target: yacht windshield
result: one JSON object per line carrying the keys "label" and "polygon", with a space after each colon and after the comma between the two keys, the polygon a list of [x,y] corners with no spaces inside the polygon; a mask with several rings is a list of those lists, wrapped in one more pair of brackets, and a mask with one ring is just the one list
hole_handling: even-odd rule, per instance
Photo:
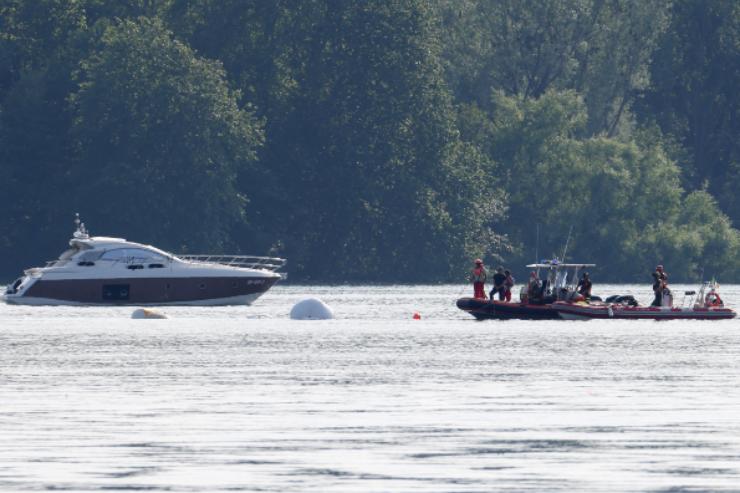
{"label": "yacht windshield", "polygon": [[67,249],[61,254],[57,260],[47,262],[47,267],[56,266],[62,266],[66,264],[70,259],[81,251],[89,249],[88,246],[76,243],[71,243],[71,248]]}

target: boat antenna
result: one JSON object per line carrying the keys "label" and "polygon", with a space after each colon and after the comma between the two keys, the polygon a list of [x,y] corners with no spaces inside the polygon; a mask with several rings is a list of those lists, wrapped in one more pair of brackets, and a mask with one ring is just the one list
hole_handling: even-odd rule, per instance
{"label": "boat antenna", "polygon": [[535,263],[539,263],[538,246],[539,242],[540,226],[538,222],[536,225],[536,236],[535,257]]}
{"label": "boat antenna", "polygon": [[562,262],[565,262],[566,258],[567,249],[568,247],[573,228],[572,224],[569,229],[569,231],[564,248],[562,256]]}
{"label": "boat antenna", "polygon": [[89,236],[85,226],[84,222],[81,221],[79,213],[75,213],[75,218],[74,222],[76,226],[76,230],[73,234],[73,238],[88,238]]}

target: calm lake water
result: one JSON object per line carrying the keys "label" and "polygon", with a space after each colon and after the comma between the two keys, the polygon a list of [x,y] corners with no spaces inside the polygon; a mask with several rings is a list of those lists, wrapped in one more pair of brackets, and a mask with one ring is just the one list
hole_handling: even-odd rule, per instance
{"label": "calm lake water", "polygon": [[[131,320],[132,308],[17,307],[0,304],[0,491],[91,490],[315,492],[678,492],[740,491],[740,320],[705,322],[603,321],[476,321],[454,307],[455,298],[473,288],[457,286],[355,286],[327,287],[277,286],[252,307],[206,308],[162,308],[170,320]],[[337,319],[330,321],[292,321],[287,316],[293,304],[304,296],[318,296],[334,308]],[[632,293],[649,302],[650,286],[602,286],[596,294]],[[740,308],[740,286],[721,287],[727,304]]]}

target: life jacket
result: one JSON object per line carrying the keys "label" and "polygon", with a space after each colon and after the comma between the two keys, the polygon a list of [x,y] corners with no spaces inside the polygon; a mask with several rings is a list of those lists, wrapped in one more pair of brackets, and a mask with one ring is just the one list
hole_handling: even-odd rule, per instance
{"label": "life jacket", "polygon": [[720,307],[724,305],[718,293],[714,292],[711,292],[706,294],[705,301],[705,306],[710,307]]}
{"label": "life jacket", "polygon": [[482,267],[478,267],[472,270],[472,278],[473,282],[485,282],[486,278],[486,272],[484,268]]}

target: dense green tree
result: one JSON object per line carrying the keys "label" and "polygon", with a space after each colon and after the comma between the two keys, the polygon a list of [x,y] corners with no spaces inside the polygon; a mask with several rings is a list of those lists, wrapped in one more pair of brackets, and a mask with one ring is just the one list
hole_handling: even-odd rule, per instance
{"label": "dense green tree", "polygon": [[70,97],[77,117],[73,131],[78,140],[80,159],[75,174],[84,193],[78,203],[91,219],[115,231],[136,233],[141,238],[173,248],[220,248],[229,238],[229,228],[242,217],[246,199],[233,187],[237,172],[249,168],[255,160],[255,149],[263,139],[260,126],[249,110],[238,107],[236,94],[227,86],[220,63],[199,58],[186,46],[175,40],[158,19],[119,20],[103,30],[92,54],[82,62],[79,74],[79,90]]}
{"label": "dense green tree", "polygon": [[[680,185],[680,170],[665,152],[659,131],[641,131],[629,142],[603,136],[584,138],[581,132],[588,119],[584,101],[574,93],[549,91],[537,99],[512,97],[497,92],[493,97],[494,119],[487,120],[485,114],[473,106],[464,109],[463,138],[476,142],[501,166],[500,172],[509,200],[509,217],[502,227],[516,241],[514,254],[507,258],[516,266],[534,260],[537,246],[541,257],[560,256],[569,235],[568,258],[597,263],[602,277],[640,281],[656,262],[671,263],[677,280],[696,280],[702,268],[730,276],[737,275],[737,231],[731,228],[727,219],[704,191],[686,195]],[[725,259],[722,271],[717,258]]]}
{"label": "dense green tree", "polygon": [[117,0],[77,0],[84,10],[89,25],[93,25],[100,20],[129,19],[134,19],[138,17],[147,17],[151,18],[164,16],[169,10],[172,4],[172,0],[127,0],[124,2]]}
{"label": "dense green tree", "polygon": [[[78,3],[53,0],[33,2],[2,0],[0,5],[0,106],[4,109],[0,114],[0,193],[4,200],[4,214],[0,215],[0,230],[10,248],[0,259],[0,270],[15,272],[30,251],[43,258],[58,252],[45,248],[46,239],[58,232],[58,216],[64,213],[66,197],[61,191],[70,192],[69,183],[70,146],[68,136],[72,116],[67,107],[66,98],[73,87],[70,74],[79,60],[79,43],[86,27],[84,12]],[[39,245],[28,249],[17,245]]]}
{"label": "dense green tree", "polygon": [[6,206],[0,220],[0,273],[6,274],[58,251],[51,239],[67,235],[71,213],[81,211],[94,231],[125,235],[176,250],[208,249],[274,253],[289,256],[292,279],[326,281],[412,281],[458,279],[472,257],[501,258],[515,268],[539,256],[559,255],[569,233],[568,257],[596,261],[599,279],[641,280],[657,261],[670,264],[674,279],[694,280],[702,272],[726,279],[740,276],[738,231],[731,226],[740,216],[735,190],[740,180],[737,84],[740,80],[740,10],[734,1],[658,0],[545,0],[537,3],[506,0],[352,0],[264,1],[250,0],[140,0],[122,3],[109,0],[0,0],[0,193]]}
{"label": "dense green tree", "polygon": [[638,90],[645,88],[648,82],[648,64],[658,36],[665,28],[667,16],[667,2],[663,0],[636,2],[629,0],[548,0],[536,3],[507,0],[470,0],[456,1],[438,0],[440,16],[445,27],[447,75],[458,99],[464,102],[475,102],[482,108],[489,109],[491,90],[500,90],[509,95],[537,98],[549,89],[574,90],[583,96],[589,111],[587,130],[590,134],[605,133],[613,135],[629,122],[627,116]]}
{"label": "dense green tree", "polygon": [[[309,97],[304,91],[302,82],[313,67],[306,63],[311,43],[321,43],[320,38],[313,34],[320,19],[325,16],[326,6],[323,0],[300,2],[277,0],[273,2],[230,0],[176,0],[168,12],[168,21],[178,35],[205,56],[222,61],[232,84],[240,90],[242,100],[253,105],[256,113],[265,123],[265,145],[258,150],[261,165],[251,175],[238,177],[238,188],[252,198],[252,207],[245,226],[233,232],[239,243],[254,251],[263,251],[292,256],[291,267],[299,266],[295,255],[305,250],[299,247],[301,241],[295,236],[294,215],[303,210],[303,205],[288,193],[287,186],[305,171],[299,149],[297,161],[286,161],[285,153],[301,145],[294,135],[299,124],[294,115],[301,100]],[[304,150],[305,159],[311,159],[309,152]]]}
{"label": "dense green tree", "polygon": [[651,66],[651,85],[645,89],[639,113],[642,119],[659,123],[664,132],[673,136],[687,152],[681,156],[685,184],[691,188],[701,189],[707,183],[709,192],[715,195],[737,225],[740,220],[740,201],[736,192],[740,178],[740,94],[737,89],[740,85],[740,3],[730,0],[720,0],[709,2],[698,0],[674,1],[670,27],[662,36]]}
{"label": "dense green tree", "polygon": [[86,19],[84,9],[81,3],[62,0],[42,0],[31,2],[20,0],[0,0],[0,63],[0,98],[4,98],[5,93],[26,73],[36,70],[47,70],[79,54],[70,52],[78,35],[86,27]]}
{"label": "dense green tree", "polygon": [[179,16],[173,21],[196,47],[223,60],[240,87],[252,94],[258,111],[267,117],[267,144],[261,155],[276,185],[273,200],[261,201],[266,207],[259,214],[267,228],[278,228],[299,275],[338,279],[439,278],[468,254],[465,239],[475,229],[494,239],[490,225],[501,213],[494,196],[478,197],[492,188],[492,183],[481,187],[480,192],[459,193],[485,164],[481,155],[457,142],[452,108],[439,65],[439,44],[431,9],[423,1],[357,2],[316,1],[289,10],[283,2],[266,5],[262,3],[197,2],[175,5]]}

